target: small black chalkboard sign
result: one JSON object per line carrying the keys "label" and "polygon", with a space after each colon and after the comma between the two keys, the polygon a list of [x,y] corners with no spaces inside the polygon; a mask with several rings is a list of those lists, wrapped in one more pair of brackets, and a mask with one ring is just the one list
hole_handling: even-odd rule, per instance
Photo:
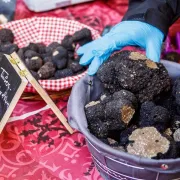
{"label": "small black chalkboard sign", "polygon": [[2,54],[0,54],[0,133],[1,131],[8,120],[13,110],[25,88],[28,82],[25,78],[20,76],[18,72],[19,70],[16,66],[14,69],[14,65],[11,63],[10,58],[11,60],[10,56]]}
{"label": "small black chalkboard sign", "polygon": [[69,125],[65,117],[61,112],[56,105],[49,96],[47,92],[42,88],[38,82],[32,75],[23,62],[15,52],[10,55],[6,55],[0,54],[0,133],[1,133],[11,114],[13,110],[21,96],[28,83],[29,82],[41,96],[44,100],[49,106],[62,123],[72,135],[73,130]]}

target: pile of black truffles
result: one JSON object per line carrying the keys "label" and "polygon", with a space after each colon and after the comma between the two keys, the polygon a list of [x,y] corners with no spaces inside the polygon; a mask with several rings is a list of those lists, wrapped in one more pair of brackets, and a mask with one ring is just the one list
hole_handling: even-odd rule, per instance
{"label": "pile of black truffles", "polygon": [[139,156],[154,159],[159,159],[180,158],[180,78],[174,82],[171,80],[167,71],[163,64],[154,62],[148,59],[143,55],[137,52],[127,51],[123,51],[110,57],[104,64],[102,64],[97,73],[97,77],[102,83],[105,88],[98,101],[89,102],[85,107],[85,111],[90,132],[103,142],[115,149]]}
{"label": "pile of black truffles", "polygon": [[14,36],[11,30],[7,29],[0,29],[0,53],[10,54],[16,51],[20,57],[36,79],[58,79],[79,74],[85,71],[87,68],[80,65],[79,60],[80,58],[76,55],[75,51],[76,47],[81,46],[93,40],[92,39],[91,30],[84,28],[78,31],[77,31],[72,35],[66,35],[61,42],[61,44],[57,42],[53,42],[47,46],[41,43],[31,43],[27,46],[22,48],[18,48],[18,46],[14,42]]}

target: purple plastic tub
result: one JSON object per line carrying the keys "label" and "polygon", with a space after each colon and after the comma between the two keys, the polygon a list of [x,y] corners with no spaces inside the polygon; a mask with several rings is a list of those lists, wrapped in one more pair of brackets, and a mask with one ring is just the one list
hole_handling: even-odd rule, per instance
{"label": "purple plastic tub", "polygon": [[[103,89],[101,84],[95,76],[89,76],[87,75],[77,82],[73,88],[68,104],[68,119],[71,126],[77,129],[83,133],[86,139],[87,144],[90,152],[93,158],[94,162],[102,177],[106,180],[168,180],[180,180],[180,159],[156,160],[149,159],[136,156],[123,152],[116,150],[105,144],[99,140],[94,136],[90,133],[87,127],[87,122],[84,110],[84,106],[90,101],[98,99]],[[168,61],[162,61],[166,67],[173,80],[180,76],[180,64],[175,63]]]}

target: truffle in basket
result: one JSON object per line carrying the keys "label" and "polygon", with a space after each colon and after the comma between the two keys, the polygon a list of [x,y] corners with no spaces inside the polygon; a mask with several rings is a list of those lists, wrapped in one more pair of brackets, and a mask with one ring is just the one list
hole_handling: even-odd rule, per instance
{"label": "truffle in basket", "polygon": [[100,67],[97,73],[98,77],[103,84],[107,91],[111,93],[121,89],[125,89],[133,92],[141,103],[148,101],[154,100],[154,98],[163,92],[166,92],[170,90],[171,83],[170,78],[167,71],[164,66],[160,63],[155,63],[147,58],[143,55],[139,53],[135,52],[127,51],[123,51],[114,55]]}
{"label": "truffle in basket", "polygon": [[[136,52],[127,51],[123,51],[116,54],[109,58],[100,68],[97,73],[97,76],[104,86],[104,91],[97,101],[88,103],[85,107],[85,112],[90,132],[105,143],[111,146],[111,145],[107,139],[111,138],[117,141],[114,145],[125,148],[126,152],[143,157],[155,159],[161,159],[176,158],[180,157],[179,149],[180,151],[180,119],[179,115],[180,111],[180,103],[179,93],[180,81],[178,78],[173,85],[166,69],[161,63],[155,63],[148,59],[143,55]],[[112,135],[112,131],[117,132]]]}

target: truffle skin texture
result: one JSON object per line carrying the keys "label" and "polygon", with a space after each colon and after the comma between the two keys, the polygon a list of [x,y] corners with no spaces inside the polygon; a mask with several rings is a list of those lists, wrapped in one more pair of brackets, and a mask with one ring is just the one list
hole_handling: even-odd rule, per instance
{"label": "truffle skin texture", "polygon": [[83,70],[83,67],[78,63],[80,62],[73,61],[73,62],[69,64],[69,68],[74,72],[72,73],[77,73]]}
{"label": "truffle skin texture", "polygon": [[30,70],[31,73],[36,80],[39,80],[40,78],[37,72]]}
{"label": "truffle skin texture", "polygon": [[29,59],[36,56],[40,56],[39,55],[37,52],[30,50],[26,50],[24,54],[25,59],[26,58],[30,58]]}
{"label": "truffle skin texture", "polygon": [[144,127],[146,128],[138,129],[137,129],[134,131],[132,133],[129,137],[129,141],[130,143],[127,147],[127,152],[131,154],[137,155],[142,157],[151,158],[155,158],[157,157],[159,153],[164,154],[165,154],[169,151],[170,147],[170,141],[159,133],[156,128],[152,127]]}
{"label": "truffle skin texture", "polygon": [[66,68],[68,60],[68,53],[66,49],[64,47],[60,46],[56,48],[53,52],[52,60],[54,64],[55,64],[58,69],[61,69]]}
{"label": "truffle skin texture", "polygon": [[174,132],[178,129],[180,128],[180,116],[177,115],[173,117],[171,123],[171,131]]}
{"label": "truffle skin texture", "polygon": [[63,47],[69,51],[74,51],[75,48],[73,44],[73,39],[71,35],[66,35],[62,41],[61,44]]}
{"label": "truffle skin texture", "polygon": [[57,47],[62,46],[57,42],[53,42],[47,46],[46,49],[46,53],[51,54],[52,54],[52,53]]}
{"label": "truffle skin texture", "polygon": [[67,64],[67,59],[65,58],[60,59],[62,60],[55,60],[57,61],[53,60],[53,62],[57,69],[61,70],[62,69],[66,68]]}
{"label": "truffle skin texture", "polygon": [[105,116],[106,120],[109,124],[110,127],[109,130],[123,130],[129,123],[133,117],[134,113],[135,113],[135,109],[130,101],[129,101],[125,99],[119,99],[117,100],[113,100],[107,103],[106,102],[105,111]]}
{"label": "truffle skin texture", "polygon": [[87,43],[92,41],[92,37],[91,32],[89,29],[85,28],[81,29],[80,31],[76,31],[73,36],[73,42],[78,43],[79,43],[80,46],[82,46]]}
{"label": "truffle skin texture", "polygon": [[140,127],[144,127],[153,126],[157,128],[160,132],[164,132],[168,127],[170,121],[170,117],[169,112],[168,110],[160,106],[156,106],[151,102],[146,102],[141,105],[140,114],[140,119],[139,123]]}
{"label": "truffle skin texture", "polygon": [[29,45],[27,47],[28,50],[31,50],[36,52],[39,53],[39,48],[37,44],[33,43],[29,43]]}
{"label": "truffle skin texture", "polygon": [[160,63],[155,63],[149,60],[143,55],[139,53],[135,52],[127,51],[123,51],[116,54],[111,57],[104,63],[100,67],[97,73],[98,77],[103,84],[106,89],[111,92],[112,90],[117,91],[121,88],[121,89],[125,89],[130,91],[135,94],[138,99],[141,103],[152,100],[157,96],[159,96],[162,92],[166,92],[170,90],[171,84],[170,78],[167,71],[164,66]]}
{"label": "truffle skin texture", "polygon": [[38,48],[38,53],[43,54],[47,53],[46,52],[46,46],[42,43],[38,43],[36,44]]}
{"label": "truffle skin texture", "polygon": [[52,58],[53,57],[47,56],[43,58],[44,63],[48,62],[52,62]]}
{"label": "truffle skin texture", "polygon": [[88,127],[91,133],[97,137],[100,138],[107,138],[108,134],[108,124],[105,124],[107,123],[100,121],[102,120],[96,119],[96,121],[92,122],[88,122]]}
{"label": "truffle skin texture", "polygon": [[14,39],[14,35],[12,31],[9,29],[3,28],[5,29],[0,29],[0,42],[2,43],[9,42],[13,43]]}
{"label": "truffle skin texture", "polygon": [[71,69],[66,68],[66,69],[61,70],[57,70],[55,73],[55,77],[56,79],[63,78],[71,76],[73,76],[73,73]]}
{"label": "truffle skin texture", "polygon": [[36,71],[40,69],[43,64],[43,61],[40,57],[36,56],[34,57],[33,57],[30,59],[25,59],[25,63],[29,70],[31,70]]}
{"label": "truffle skin texture", "polygon": [[114,100],[119,99],[125,99],[131,102],[136,109],[138,108],[138,103],[137,99],[134,94],[129,91],[125,90],[121,90],[117,92],[116,91],[113,95],[113,98]]}
{"label": "truffle skin texture", "polygon": [[92,122],[92,123],[98,119],[103,120],[101,121],[105,120],[104,107],[104,105],[98,101],[94,102],[96,101],[93,101],[89,103],[85,106],[86,119],[87,117],[88,122]]}
{"label": "truffle skin texture", "polygon": [[48,62],[46,63],[39,69],[38,74],[41,80],[42,79],[48,79],[54,76],[55,70],[56,70],[53,63],[52,62]]}
{"label": "truffle skin texture", "polygon": [[137,130],[137,127],[136,126],[132,126],[124,130],[120,133],[120,145],[125,146],[128,144],[129,140],[128,139],[129,137],[136,128]]}
{"label": "truffle skin texture", "polygon": [[12,54],[13,52],[17,52],[19,49],[17,45],[15,44],[13,44],[9,42],[2,44],[0,48],[1,52],[8,54]]}

